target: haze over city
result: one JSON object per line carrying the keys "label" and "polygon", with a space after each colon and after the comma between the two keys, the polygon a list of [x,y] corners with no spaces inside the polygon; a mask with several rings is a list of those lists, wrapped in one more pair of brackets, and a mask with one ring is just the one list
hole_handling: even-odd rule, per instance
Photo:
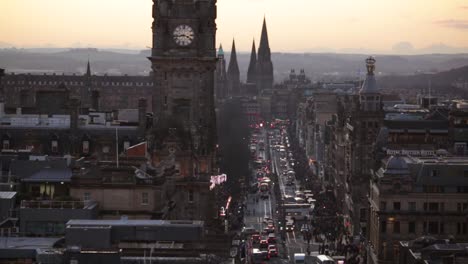
{"label": "haze over city", "polygon": [[[314,0],[218,0],[218,29],[217,42],[229,47],[232,39],[236,39],[238,51],[249,51],[253,37],[258,41],[263,17],[267,18],[271,47],[277,52],[333,52],[356,53],[400,53],[405,54],[438,52],[443,53],[451,53],[466,52],[468,47],[468,1],[464,0],[447,1],[443,0],[396,0],[392,1],[346,0],[318,1]],[[83,0],[79,1],[65,0],[4,0],[0,5],[3,13],[0,19],[0,47],[86,47],[142,49],[151,46],[151,0]]]}

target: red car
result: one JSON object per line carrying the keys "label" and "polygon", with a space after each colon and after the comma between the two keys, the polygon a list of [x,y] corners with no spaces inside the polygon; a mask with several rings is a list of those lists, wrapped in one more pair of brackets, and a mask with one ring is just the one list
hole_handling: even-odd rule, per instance
{"label": "red car", "polygon": [[278,253],[276,248],[274,249],[269,249],[268,252],[269,258],[276,257],[278,257]]}
{"label": "red car", "polygon": [[264,239],[263,238],[260,242],[260,250],[267,250],[268,248],[268,241]]}
{"label": "red car", "polygon": [[252,237],[252,243],[253,243],[255,244],[260,242],[261,238],[262,237],[258,234],[253,234]]}

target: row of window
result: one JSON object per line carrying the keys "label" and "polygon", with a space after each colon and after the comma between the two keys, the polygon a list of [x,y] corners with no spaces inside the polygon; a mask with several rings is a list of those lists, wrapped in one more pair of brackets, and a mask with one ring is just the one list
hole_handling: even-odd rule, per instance
{"label": "row of window", "polygon": [[[147,192],[142,192],[141,195],[141,205],[148,205],[149,203],[149,193]],[[92,200],[91,193],[89,192],[85,192],[83,195],[83,200],[86,201],[90,201]],[[188,195],[188,201],[190,202],[194,202],[194,192],[193,190],[189,190]]]}
{"label": "row of window", "polygon": [[[430,212],[437,212],[441,211],[441,212],[445,211],[445,203],[443,202],[437,203],[439,202],[424,202],[423,205],[423,211]],[[457,203],[457,212],[468,212],[468,202],[463,202],[465,203]],[[407,210],[410,211],[415,212],[417,211],[416,202],[408,202],[408,205]],[[393,202],[393,206],[392,210],[395,211],[400,211],[401,209],[401,202]],[[380,211],[386,211],[387,209],[387,202],[381,202],[380,205]]]}
{"label": "row of window", "polygon": [[[25,85],[23,84],[32,85],[58,85],[62,83],[66,85],[77,86],[79,85],[82,86],[84,85],[84,82],[72,81],[67,81],[63,82],[57,81],[26,81],[28,82],[22,81],[7,81],[6,84],[11,85]],[[131,82],[100,82],[102,83],[93,82],[93,85],[98,86],[96,85],[105,86],[153,86],[153,82],[135,82],[137,83]]]}
{"label": "row of window", "polygon": [[[445,234],[445,226],[444,222],[432,221],[426,222],[425,220],[423,223],[423,233],[434,234]],[[387,223],[387,221],[381,221],[380,230],[381,233],[385,233],[390,232],[388,225],[393,225],[393,230],[392,230],[394,234],[401,234],[401,221],[394,221]],[[467,235],[468,233],[467,227],[468,225],[466,222],[458,222],[457,225],[457,235]],[[407,222],[408,226],[408,234],[416,234],[416,229],[417,223],[413,221],[409,221],[411,222]]]}
{"label": "row of window", "polygon": [[[90,149],[90,142],[86,140],[82,142],[82,153],[87,154],[89,153]],[[58,153],[59,151],[58,145],[58,141],[56,140],[52,140],[51,143],[51,152],[54,153]],[[11,146],[10,145],[10,140],[5,138],[2,142],[2,149],[7,150],[9,150]],[[109,153],[110,151],[110,146],[106,145],[102,147],[102,153]],[[128,141],[124,141],[123,144],[123,149],[126,150],[130,147],[130,142]]]}

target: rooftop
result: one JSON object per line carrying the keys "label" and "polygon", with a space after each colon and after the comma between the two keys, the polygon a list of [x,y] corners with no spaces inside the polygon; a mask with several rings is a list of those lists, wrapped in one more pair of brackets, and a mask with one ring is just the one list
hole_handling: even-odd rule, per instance
{"label": "rooftop", "polygon": [[205,222],[201,221],[192,221],[176,220],[172,221],[160,220],[133,220],[122,219],[118,220],[71,220],[67,222],[67,226],[126,226],[196,226],[203,227]]}

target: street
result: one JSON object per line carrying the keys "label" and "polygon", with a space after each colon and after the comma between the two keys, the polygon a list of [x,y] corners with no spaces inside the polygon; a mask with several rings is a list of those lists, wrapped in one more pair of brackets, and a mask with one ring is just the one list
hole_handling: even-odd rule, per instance
{"label": "street", "polygon": [[[269,137],[268,132],[273,133],[273,130],[261,129],[256,138],[257,142],[255,151],[257,159],[266,161],[270,161],[270,165],[271,173],[278,174],[277,181],[272,181],[267,198],[262,198],[259,192],[249,193],[246,199],[246,208],[244,222],[246,227],[252,227],[261,232],[268,226],[264,219],[272,218],[275,224],[279,257],[270,258],[269,263],[293,263],[294,253],[307,253],[308,246],[307,241],[301,233],[300,225],[293,230],[285,231],[284,218],[279,211],[282,200],[286,200],[287,197],[292,198],[296,197],[296,190],[300,190],[300,184],[294,177],[290,178],[293,181],[288,184],[284,176],[287,172],[292,170],[288,160],[285,164],[286,158],[282,158],[279,152],[275,150],[274,144],[277,138]],[[258,180],[257,169],[252,174],[250,185],[256,184]],[[319,244],[310,242],[309,249],[311,252],[318,251]],[[281,197],[277,197],[274,190],[275,185],[279,185]],[[250,246],[249,253],[253,249],[250,242]],[[282,159],[282,165],[280,164]],[[313,208],[313,205],[309,207]]]}

